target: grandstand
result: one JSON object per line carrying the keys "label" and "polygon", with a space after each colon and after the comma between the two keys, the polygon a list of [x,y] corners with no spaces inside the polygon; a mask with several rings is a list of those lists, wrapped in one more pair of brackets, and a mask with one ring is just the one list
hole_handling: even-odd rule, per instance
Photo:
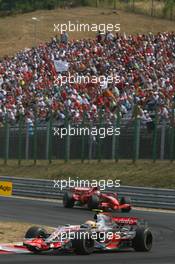
{"label": "grandstand", "polygon": [[[174,147],[175,84],[175,32],[168,32],[131,34],[120,32],[107,32],[103,34],[99,31],[95,37],[73,39],[66,33],[52,37],[49,42],[42,42],[30,48],[24,48],[11,57],[5,55],[0,62],[0,137],[3,143],[0,156],[7,158],[36,158],[42,159],[63,158],[67,159],[72,158],[111,158],[116,160],[120,157],[138,159],[139,155],[143,158],[153,157],[154,161],[158,155],[161,159],[168,158],[173,159]],[[121,131],[120,140],[113,137],[106,137],[103,141],[96,137],[83,139],[74,137],[70,144],[70,139],[60,140],[53,138],[52,128],[65,127],[69,125],[73,126],[120,127]],[[78,76],[82,81],[70,82],[69,76]],[[79,150],[75,148],[75,153],[70,149],[71,145],[80,146]],[[145,147],[140,150],[140,144]],[[98,81],[94,83],[94,76]],[[15,150],[18,145],[18,154]],[[103,81],[99,81],[103,75]],[[84,82],[85,78],[89,82]]]}

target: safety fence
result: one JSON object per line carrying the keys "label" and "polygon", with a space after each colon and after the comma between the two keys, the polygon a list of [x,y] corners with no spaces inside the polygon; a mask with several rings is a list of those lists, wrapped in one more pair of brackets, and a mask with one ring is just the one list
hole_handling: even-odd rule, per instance
{"label": "safety fence", "polygon": [[[143,122],[138,116],[124,121],[117,115],[115,119],[109,124],[100,117],[95,124],[89,123],[85,120],[78,124],[74,124],[67,118],[61,123],[56,122],[51,116],[44,124],[39,123],[37,119],[31,124],[26,124],[24,119],[21,115],[17,125],[10,125],[7,121],[0,129],[0,158],[3,159],[5,164],[7,163],[9,159],[17,159],[20,166],[22,160],[33,160],[35,164],[39,160],[48,160],[50,164],[53,160],[62,159],[66,162],[72,159],[78,159],[82,161],[87,160],[96,160],[100,161],[104,159],[109,159],[118,161],[120,159],[132,159],[134,162],[139,159],[151,159],[155,162],[157,159],[174,161],[175,154],[175,132],[174,117],[168,122],[164,120],[160,121],[157,115],[149,122]],[[75,129],[83,129],[86,128],[87,130],[77,135]],[[64,133],[64,136],[58,133],[58,129],[63,129]],[[69,129],[73,129],[73,133],[69,133]],[[120,132],[120,135],[113,132],[115,131]],[[110,134],[106,133],[109,128]]]}
{"label": "safety fence", "polygon": [[173,20],[175,19],[175,4],[174,0],[166,0],[168,1],[162,0],[100,0],[92,0],[94,1],[89,1],[90,4],[97,7],[111,7],[115,10],[123,10],[135,13],[147,15],[147,16],[163,18]]}
{"label": "safety fence", "polygon": [[26,4],[22,3],[17,0],[9,0],[10,4],[5,4],[6,0],[0,0],[0,13],[1,17],[13,14],[20,13],[30,12],[39,9],[47,9],[62,8],[67,9],[75,7],[84,6],[89,6],[99,8],[108,8],[107,13],[109,13],[109,8],[113,8],[112,12],[117,14],[117,10],[123,10],[134,13],[143,14],[148,16],[161,18],[173,20],[175,19],[175,4],[174,0],[71,0],[73,1],[67,0],[56,0],[48,1],[50,0],[40,1],[41,0],[30,1],[28,0]]}
{"label": "safety fence", "polygon": [[[119,197],[126,196],[131,197],[132,202],[133,206],[143,207],[147,208],[151,208],[168,209],[175,210],[175,189],[170,189],[150,188],[138,187],[126,186],[122,186],[114,189],[107,189],[104,191],[117,192],[119,195]],[[26,197],[45,198],[50,199],[61,199],[64,193],[67,189],[66,187],[62,192],[59,188],[54,188],[54,181],[50,180],[37,179],[31,179],[17,178],[6,176],[0,176],[0,180],[7,181],[11,181],[13,184],[13,195],[21,196]]]}

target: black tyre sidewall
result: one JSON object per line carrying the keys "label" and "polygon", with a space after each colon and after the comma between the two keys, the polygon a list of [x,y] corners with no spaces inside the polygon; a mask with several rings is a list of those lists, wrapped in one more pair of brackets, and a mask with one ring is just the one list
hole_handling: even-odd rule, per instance
{"label": "black tyre sidewall", "polygon": [[63,204],[65,208],[72,208],[74,205],[73,195],[72,192],[66,192],[65,194],[64,192],[63,199]]}
{"label": "black tyre sidewall", "polygon": [[[135,250],[136,251],[150,251],[152,247],[152,243],[153,237],[150,229],[149,228],[145,228],[139,227],[136,229],[136,235],[134,239],[133,240],[133,247]],[[152,240],[148,242],[147,239],[151,239]]]}
{"label": "black tyre sidewall", "polygon": [[98,209],[99,205],[99,197],[95,195],[91,195],[93,196],[90,196],[87,204],[89,210],[96,209]]}
{"label": "black tyre sidewall", "polygon": [[26,239],[32,238],[36,238],[41,236],[42,237],[46,237],[47,233],[44,229],[44,228],[36,226],[33,226],[29,228],[26,233],[25,236]]}
{"label": "black tyre sidewall", "polygon": [[[80,237],[80,232],[82,231],[78,231],[76,234],[76,238],[73,240],[72,241],[72,246],[75,253],[79,255],[89,255],[93,253],[94,249],[94,241],[95,240],[91,239],[90,240],[91,245],[89,246],[87,246],[87,242],[89,243],[88,241],[91,234],[92,233],[87,233],[87,230],[85,236],[85,237],[80,239],[79,237]],[[78,237],[79,239],[77,239]]]}

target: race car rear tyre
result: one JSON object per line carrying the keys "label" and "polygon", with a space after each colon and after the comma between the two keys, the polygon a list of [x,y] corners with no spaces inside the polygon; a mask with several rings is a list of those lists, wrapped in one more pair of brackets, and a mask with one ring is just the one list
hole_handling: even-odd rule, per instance
{"label": "race car rear tyre", "polygon": [[136,251],[150,251],[152,247],[153,238],[152,233],[149,228],[145,228],[147,229],[140,227],[139,226],[136,230],[136,235],[133,240],[133,247],[135,250]]}
{"label": "race car rear tyre", "polygon": [[64,192],[63,200],[63,204],[65,208],[72,208],[74,205],[73,195],[72,192],[66,192],[65,194]]}
{"label": "race car rear tyre", "polygon": [[[122,197],[120,201],[120,205],[127,204],[131,205],[131,198],[129,197]],[[120,210],[123,212],[129,212],[131,209],[131,207],[127,207],[129,208],[124,208]]]}
{"label": "race car rear tyre", "polygon": [[33,227],[30,227],[27,231],[25,235],[25,238],[35,238],[39,237],[46,238],[47,236],[47,232],[43,228],[35,226],[31,226]]}
{"label": "race car rear tyre", "polygon": [[93,195],[89,197],[88,204],[87,205],[89,210],[96,209],[98,209],[100,200],[99,201],[99,197],[95,195]]}
{"label": "race car rear tyre", "polygon": [[91,238],[91,234],[86,231],[87,232],[85,232],[80,231],[75,233],[75,239],[72,240],[72,247],[75,253],[75,254],[80,255],[88,255],[93,253],[94,249],[94,239]]}

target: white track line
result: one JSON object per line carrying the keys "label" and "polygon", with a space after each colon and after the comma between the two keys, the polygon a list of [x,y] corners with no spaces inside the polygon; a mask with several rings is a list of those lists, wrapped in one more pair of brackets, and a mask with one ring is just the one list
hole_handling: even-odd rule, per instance
{"label": "white track line", "polygon": [[[42,201],[47,201],[49,202],[62,204],[62,200],[51,199],[43,198],[38,198],[28,197],[18,196],[12,195],[14,196],[3,196],[3,197],[19,199],[26,200]],[[154,212],[159,212],[164,213],[175,214],[175,210],[160,209],[152,208],[136,207],[132,207],[134,210],[139,211],[144,211],[149,212],[147,211]]]}

